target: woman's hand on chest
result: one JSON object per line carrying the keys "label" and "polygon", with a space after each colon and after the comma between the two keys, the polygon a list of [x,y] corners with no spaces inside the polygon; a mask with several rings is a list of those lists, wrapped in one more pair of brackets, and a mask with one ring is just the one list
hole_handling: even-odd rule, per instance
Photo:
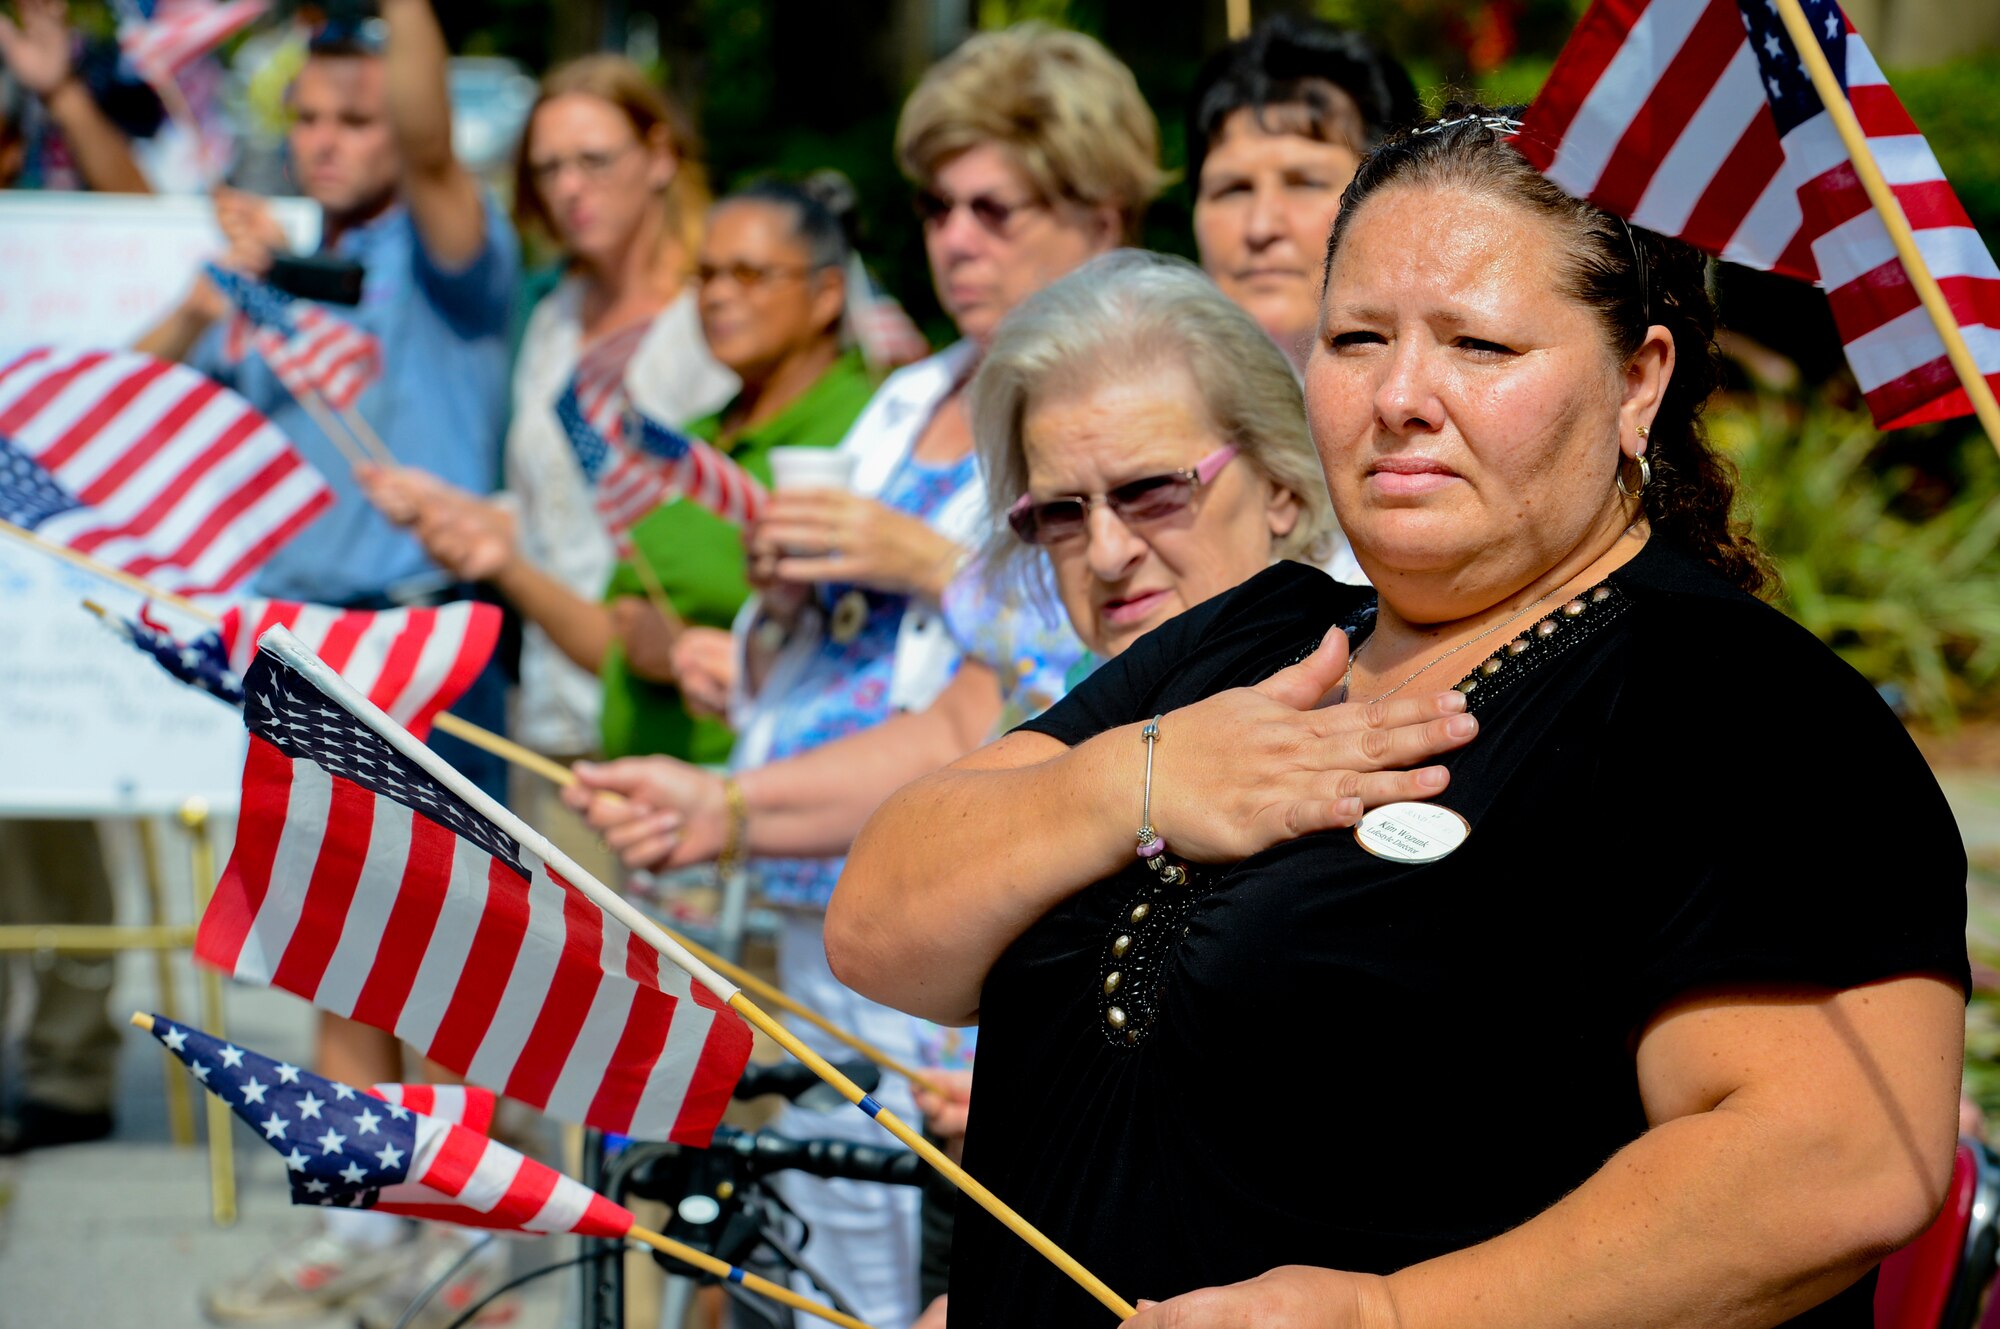
{"label": "woman's hand on chest", "polygon": [[1444,768],[1422,764],[1471,740],[1478,727],[1456,692],[1320,707],[1321,700],[1338,687],[1346,665],[1346,637],[1335,629],[1312,655],[1253,687],[1231,689],[1166,714],[1161,720],[1152,792],[1152,823],[1174,855],[1195,863],[1231,863],[1310,833],[1352,826],[1369,806],[1436,797],[1449,781]]}

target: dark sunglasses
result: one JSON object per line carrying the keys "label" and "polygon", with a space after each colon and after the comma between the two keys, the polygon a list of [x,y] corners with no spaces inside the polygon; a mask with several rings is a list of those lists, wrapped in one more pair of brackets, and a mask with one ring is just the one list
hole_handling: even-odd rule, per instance
{"label": "dark sunglasses", "polygon": [[[1227,445],[1201,459],[1194,467],[1134,480],[1107,491],[1101,499],[1124,523],[1134,525],[1162,520],[1189,508],[1198,489],[1206,485],[1239,453],[1237,445]],[[1073,495],[1037,502],[1024,493],[1009,510],[1006,518],[1016,535],[1025,543],[1048,546],[1068,541],[1086,532],[1090,510],[1100,499],[1087,495]]]}
{"label": "dark sunglasses", "polygon": [[926,228],[941,227],[956,209],[962,206],[968,210],[982,229],[996,236],[1005,236],[1013,217],[1022,212],[1041,208],[1046,206],[1035,199],[1010,204],[983,193],[966,200],[956,200],[934,191],[922,190],[915,195],[914,204],[917,214]]}

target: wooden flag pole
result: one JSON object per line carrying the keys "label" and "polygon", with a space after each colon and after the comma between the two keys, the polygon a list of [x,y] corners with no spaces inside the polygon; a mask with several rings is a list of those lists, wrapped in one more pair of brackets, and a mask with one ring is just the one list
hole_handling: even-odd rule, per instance
{"label": "wooden flag pole", "polygon": [[1240,40],[1248,35],[1251,27],[1251,9],[1250,0],[1225,0],[1226,25],[1228,38],[1232,41]]}
{"label": "wooden flag pole", "polygon": [[361,443],[333,414],[324,399],[314,390],[308,389],[302,394],[294,393],[294,397],[321,431],[349,463],[351,467],[365,464],[375,459]]}
{"label": "wooden flag pole", "polygon": [[[904,1077],[923,1090],[942,1096],[945,1090],[917,1069],[906,1064],[876,1046],[848,1032],[786,994],[773,985],[678,934],[662,929],[670,938],[739,986],[757,993],[761,998],[809,1023],[878,1066]],[[155,587],[141,579],[38,536],[8,522],[0,521],[0,531],[27,545],[125,587],[145,597],[163,602],[210,626],[220,625],[220,616],[186,598]],[[575,773],[550,758],[448,713],[439,713],[433,726],[565,787],[576,783]],[[104,618],[106,610],[87,600],[84,607]]]}
{"label": "wooden flag pole", "polygon": [[340,420],[367,451],[371,453],[381,465],[397,465],[396,459],[386,444],[356,407],[343,408],[338,413]]}
{"label": "wooden flag pole", "polygon": [[666,622],[676,637],[688,626],[672,605],[656,569],[642,550],[633,542],[630,561],[643,588],[649,604]]}
{"label": "wooden flag pole", "polygon": [[756,1028],[773,1039],[947,1179],[951,1183],[1123,1321],[1136,1314],[1136,1309],[938,1149],[921,1133],[884,1108],[837,1069],[739,991],[732,994],[727,1003]]}
{"label": "wooden flag pole", "polygon": [[647,1229],[634,1226],[627,1236],[669,1256],[726,1281],[737,1284],[787,1306],[849,1329],[872,1329],[865,1322],[809,1300],[788,1288],[728,1264],[711,1255]]}
{"label": "wooden flag pole", "polygon": [[1884,224],[1909,279],[1944,344],[1949,359],[1991,444],[2000,452],[2000,408],[1968,345],[1943,293],[1924,261],[1910,224],[1867,144],[1866,136],[1798,0],[1775,0],[1778,14],[1844,144],[1866,194]]}

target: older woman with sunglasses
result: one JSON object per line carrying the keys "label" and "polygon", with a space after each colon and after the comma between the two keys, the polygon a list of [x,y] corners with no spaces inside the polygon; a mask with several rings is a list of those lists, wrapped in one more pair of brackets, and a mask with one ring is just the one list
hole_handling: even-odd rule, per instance
{"label": "older woman with sunglasses", "polygon": [[[842,446],[854,462],[850,489],[780,490],[747,541],[759,596],[740,621],[744,647],[734,780],[723,787],[728,856],[742,846],[745,825],[771,821],[776,810],[751,802],[756,769],[865,730],[932,702],[956,672],[960,656],[940,616],[939,599],[982,529],[984,497],[964,409],[964,386],[1004,315],[1029,293],[1134,235],[1142,211],[1161,185],[1157,125],[1130,72],[1098,43],[1080,34],[1030,25],[975,36],[926,74],[904,107],[897,132],[897,155],[919,191],[926,249],[938,295],[964,340],[887,380]],[[815,1260],[864,1320],[905,1325],[916,1316],[916,1195],[907,1188],[864,1188],[788,1175],[780,1188],[813,1229]],[[765,897],[785,912],[777,962],[786,991],[905,1060],[917,1059],[918,1023],[855,997],[831,978],[824,961],[821,912],[840,870],[838,856],[760,857],[755,872]],[[956,742],[935,753],[939,765],[981,741],[998,707],[998,689],[990,685]],[[792,1108],[779,1126],[810,1134],[868,1134],[868,1123]],[[580,767],[582,790],[620,789],[621,776]],[[892,1078],[877,1096],[913,1111],[907,1086]],[[838,771],[817,796],[840,798],[857,773]],[[664,811],[630,789],[644,811]]]}

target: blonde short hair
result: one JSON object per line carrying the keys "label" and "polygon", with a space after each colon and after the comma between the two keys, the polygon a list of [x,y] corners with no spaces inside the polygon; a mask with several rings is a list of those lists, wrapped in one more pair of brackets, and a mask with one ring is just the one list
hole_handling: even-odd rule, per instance
{"label": "blonde short hair", "polygon": [[1250,317],[1186,259],[1130,249],[1099,256],[1022,301],[1000,324],[969,389],[970,418],[991,516],[990,534],[980,556],[989,578],[1007,590],[1031,583],[1023,576],[1034,550],[1013,535],[1006,514],[1028,487],[1021,429],[1036,399],[1124,376],[1141,377],[1175,365],[1190,378],[1217,434],[1238,446],[1242,459],[1300,502],[1299,518],[1291,531],[1273,542],[1273,558],[1323,559],[1337,526],[1319,458],[1308,431],[1300,386],[1288,359]]}
{"label": "blonde short hair", "polygon": [[920,186],[929,186],[948,160],[985,143],[1007,148],[1043,199],[1115,206],[1123,220],[1127,239],[1135,239],[1145,209],[1168,179],[1159,164],[1159,127],[1129,68],[1091,37],[1033,21],[973,36],[928,71],[903,106],[896,133],[896,153],[905,175]]}

